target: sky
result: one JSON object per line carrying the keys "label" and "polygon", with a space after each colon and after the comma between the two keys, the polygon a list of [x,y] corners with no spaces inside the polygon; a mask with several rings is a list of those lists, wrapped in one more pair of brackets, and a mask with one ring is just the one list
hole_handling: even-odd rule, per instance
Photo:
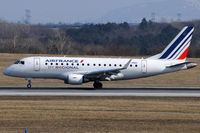
{"label": "sky", "polygon": [[[122,14],[115,14],[115,12],[122,12],[126,7],[130,10],[134,9],[134,7],[139,5],[159,3],[159,2],[166,1],[172,2],[174,0],[0,0],[0,19],[5,20],[10,22],[14,22],[23,21],[25,18],[25,10],[28,9],[31,11],[31,16],[30,23],[60,23],[58,22],[66,23],[76,23],[74,22],[86,23],[90,22],[97,23],[110,21],[117,22],[125,21],[129,21],[128,17],[134,17],[134,22],[136,22],[144,16],[138,17],[137,15],[133,16],[131,11],[127,12],[126,18],[117,15],[124,15]],[[200,3],[199,0],[185,0],[192,3],[196,6]],[[141,10],[146,10],[149,14],[145,13],[140,15],[146,15],[146,16],[150,14],[148,10],[145,8]],[[110,14],[114,14],[115,18],[112,19],[113,16],[109,17]],[[140,12],[139,9],[135,12]]]}

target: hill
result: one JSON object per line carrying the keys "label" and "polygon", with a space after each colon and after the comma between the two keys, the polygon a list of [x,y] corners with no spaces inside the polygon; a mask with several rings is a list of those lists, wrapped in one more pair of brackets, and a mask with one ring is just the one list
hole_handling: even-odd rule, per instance
{"label": "hill", "polygon": [[166,46],[176,35],[184,26],[189,25],[195,26],[194,38],[193,36],[190,52],[190,57],[200,57],[200,53],[198,52],[200,49],[200,39],[198,35],[200,34],[200,21],[196,21],[177,23],[155,23],[148,21],[144,18],[139,25],[130,25],[126,22],[118,24],[114,23],[100,24],[87,24],[79,26],[58,25],[58,26],[41,25],[19,24],[8,23],[3,21],[0,22],[0,53],[21,53],[44,54],[56,54],[79,55],[103,55],[126,56],[134,56],[149,55],[153,55],[163,50]]}

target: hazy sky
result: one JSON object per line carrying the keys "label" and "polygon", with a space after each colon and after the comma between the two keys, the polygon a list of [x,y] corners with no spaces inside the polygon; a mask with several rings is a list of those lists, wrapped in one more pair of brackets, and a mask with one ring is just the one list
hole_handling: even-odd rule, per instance
{"label": "hazy sky", "polygon": [[34,23],[42,23],[55,22],[53,23],[62,22],[68,23],[79,22],[90,22],[95,21],[102,16],[108,12],[118,8],[121,8],[138,3],[149,1],[162,1],[160,0],[0,0],[0,18],[11,22],[21,21],[24,19],[25,13],[25,9],[27,9],[31,10],[31,22]]}
{"label": "hazy sky", "polygon": [[[31,12],[31,23],[50,23],[48,22],[56,23],[60,22],[69,23],[79,22],[83,23],[88,22],[93,22],[97,23],[101,21],[102,17],[104,22],[108,21],[112,21],[112,18],[113,11],[116,12],[121,12],[125,9],[131,8],[129,14],[133,14],[133,13],[137,14],[141,12],[142,11],[137,11],[141,9],[139,8],[136,12],[131,11],[139,5],[151,3],[150,4],[154,5],[154,3],[160,3],[164,1],[173,5],[174,1],[175,0],[0,0],[0,19],[6,20],[10,22],[12,22],[23,21],[25,14],[25,9],[29,9]],[[178,0],[182,2],[183,1],[189,1],[193,3],[195,5],[199,4],[200,6],[200,0]],[[146,10],[147,13],[143,13],[146,15],[150,15],[151,11],[148,11],[145,7],[141,10]],[[119,16],[120,21],[124,21],[123,18],[122,13],[121,18]],[[160,8],[163,10],[167,12],[167,10],[163,8]],[[116,14],[115,13],[115,18],[117,18],[116,16],[120,13]],[[127,10],[124,14],[126,15],[128,11]],[[155,6],[159,8],[159,4]],[[130,17],[134,17],[130,15],[126,17]],[[137,16],[136,16],[138,19],[142,19]],[[110,18],[111,18],[111,20],[106,20]],[[108,17],[106,19],[106,16],[110,16]],[[113,19],[115,22],[116,20]]]}

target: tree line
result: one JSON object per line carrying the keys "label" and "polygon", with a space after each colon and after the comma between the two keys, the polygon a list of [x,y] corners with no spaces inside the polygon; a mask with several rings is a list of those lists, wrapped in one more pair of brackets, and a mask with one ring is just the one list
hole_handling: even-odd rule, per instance
{"label": "tree line", "polygon": [[144,18],[139,25],[131,25],[125,22],[118,24],[114,23],[98,24],[87,24],[80,26],[74,26],[64,25],[60,26],[58,25],[53,27],[49,25],[18,24],[5,22],[6,21],[0,21],[0,53],[22,53],[45,54],[54,54],[77,55],[103,55],[126,56],[132,56],[153,55],[158,53],[162,51],[166,46],[177,34],[185,25],[190,25],[195,26],[195,30],[190,49],[189,56],[192,57],[200,57],[200,52],[199,54],[200,46],[200,40],[199,36],[200,28],[200,21],[196,21],[177,23],[157,23],[148,21]]}

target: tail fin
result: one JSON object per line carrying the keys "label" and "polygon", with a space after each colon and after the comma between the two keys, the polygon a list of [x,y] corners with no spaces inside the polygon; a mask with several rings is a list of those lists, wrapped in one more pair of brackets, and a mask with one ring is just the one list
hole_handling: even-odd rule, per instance
{"label": "tail fin", "polygon": [[184,60],[186,59],[189,48],[191,41],[194,29],[195,28],[191,26],[188,26],[184,27],[181,31],[170,43],[160,54],[150,57],[152,59],[159,59],[176,60]]}

